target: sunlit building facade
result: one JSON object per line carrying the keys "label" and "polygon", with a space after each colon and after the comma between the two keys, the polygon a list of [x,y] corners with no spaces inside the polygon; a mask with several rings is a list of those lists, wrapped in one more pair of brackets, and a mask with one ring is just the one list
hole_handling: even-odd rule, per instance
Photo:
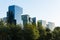
{"label": "sunlit building facade", "polygon": [[18,24],[22,24],[21,15],[23,12],[23,8],[20,7],[15,5],[12,5],[8,7],[7,18],[11,17],[10,18],[11,22],[15,21],[17,25]]}

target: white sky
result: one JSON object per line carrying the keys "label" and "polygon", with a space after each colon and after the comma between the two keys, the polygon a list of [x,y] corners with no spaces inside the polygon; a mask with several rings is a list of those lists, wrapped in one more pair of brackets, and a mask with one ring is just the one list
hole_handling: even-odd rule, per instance
{"label": "white sky", "polygon": [[23,14],[28,14],[32,17],[35,17],[36,15],[37,20],[42,20],[40,19],[45,20],[50,22],[54,22],[56,26],[60,26],[60,0],[1,0],[0,3],[0,18],[1,18],[6,16],[6,13],[8,9],[9,4],[10,5],[14,5],[12,4],[17,5],[23,8]]}

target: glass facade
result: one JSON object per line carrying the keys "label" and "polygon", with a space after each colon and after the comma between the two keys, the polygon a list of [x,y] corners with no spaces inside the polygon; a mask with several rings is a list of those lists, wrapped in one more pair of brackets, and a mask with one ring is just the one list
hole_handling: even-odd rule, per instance
{"label": "glass facade", "polygon": [[[23,8],[20,7],[15,5],[11,5],[13,6],[9,6],[8,10],[14,13],[10,14],[14,16],[11,16],[15,19],[17,24],[22,24],[21,15],[23,12]],[[8,14],[8,16],[9,16],[9,15]]]}

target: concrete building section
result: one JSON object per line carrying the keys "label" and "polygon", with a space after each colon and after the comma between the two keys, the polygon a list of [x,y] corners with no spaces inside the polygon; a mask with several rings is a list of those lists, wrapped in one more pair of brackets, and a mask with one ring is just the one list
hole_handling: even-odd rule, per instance
{"label": "concrete building section", "polygon": [[51,30],[53,30],[55,26],[56,25],[52,22],[48,22],[47,27],[48,28]]}

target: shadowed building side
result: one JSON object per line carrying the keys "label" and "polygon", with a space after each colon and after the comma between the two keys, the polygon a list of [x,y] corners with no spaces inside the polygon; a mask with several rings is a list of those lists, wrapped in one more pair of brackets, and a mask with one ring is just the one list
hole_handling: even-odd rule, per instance
{"label": "shadowed building side", "polygon": [[7,23],[12,24],[12,23],[16,25],[16,20],[14,19],[14,15],[12,11],[8,11],[7,14]]}
{"label": "shadowed building side", "polygon": [[36,26],[36,17],[33,17],[32,20],[32,24]]}

